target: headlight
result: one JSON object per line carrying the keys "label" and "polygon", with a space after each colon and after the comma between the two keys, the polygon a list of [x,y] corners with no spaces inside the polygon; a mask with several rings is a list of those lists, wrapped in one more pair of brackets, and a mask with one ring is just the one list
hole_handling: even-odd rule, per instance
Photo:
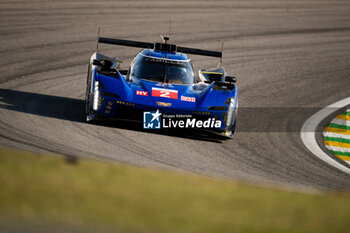
{"label": "headlight", "polygon": [[100,104],[100,97],[99,82],[97,81],[95,81],[94,89],[93,102],[93,110],[97,111],[100,106],[101,102]]}
{"label": "headlight", "polygon": [[225,103],[227,102],[228,105],[229,103],[229,109],[227,115],[228,113],[227,117],[226,126],[228,127],[232,124],[234,109],[235,102],[235,98],[233,97],[229,98],[228,98]]}

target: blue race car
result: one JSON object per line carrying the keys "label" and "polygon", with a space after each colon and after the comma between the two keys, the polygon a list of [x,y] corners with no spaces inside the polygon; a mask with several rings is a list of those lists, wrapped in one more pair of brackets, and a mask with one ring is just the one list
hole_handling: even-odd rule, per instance
{"label": "blue race car", "polygon": [[[121,61],[116,58],[111,58],[96,52],[91,57],[88,71],[86,97],[86,122],[91,122],[106,119],[122,119],[143,121],[145,129],[150,128],[198,128],[219,133],[231,138],[236,127],[237,103],[237,95],[236,78],[226,75],[224,68],[219,68],[211,70],[200,69],[196,76],[191,62],[187,54],[203,55],[221,58],[222,52],[197,49],[177,46],[168,43],[169,37],[163,37],[163,43],[151,43],[99,37],[98,43],[137,47],[142,49],[134,58],[128,69],[120,69]],[[158,117],[162,115],[163,122]]]}

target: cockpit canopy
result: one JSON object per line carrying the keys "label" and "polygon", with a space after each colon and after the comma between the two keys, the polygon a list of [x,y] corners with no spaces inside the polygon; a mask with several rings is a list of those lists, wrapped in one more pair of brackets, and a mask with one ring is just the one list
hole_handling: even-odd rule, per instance
{"label": "cockpit canopy", "polygon": [[191,64],[189,60],[171,59],[167,57],[160,57],[152,56],[150,51],[144,50],[136,56],[132,65],[131,70],[131,77],[153,81],[170,83],[177,84],[193,84],[195,80],[193,69]]}

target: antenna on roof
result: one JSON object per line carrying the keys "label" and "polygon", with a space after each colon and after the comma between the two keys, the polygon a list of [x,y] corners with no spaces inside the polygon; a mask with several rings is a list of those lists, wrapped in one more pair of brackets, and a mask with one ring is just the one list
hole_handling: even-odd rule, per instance
{"label": "antenna on roof", "polygon": [[165,35],[161,35],[161,38],[164,43],[167,44],[167,40],[168,42],[170,38],[168,37],[170,36]]}
{"label": "antenna on roof", "polygon": [[172,22],[170,19],[169,26],[169,31],[168,35],[160,35],[161,38],[164,43],[167,44],[167,43],[170,39],[171,29],[171,22]]}
{"label": "antenna on roof", "polygon": [[224,46],[224,42],[222,39],[221,43],[222,41],[221,50],[221,54],[219,62],[217,66],[217,68],[221,68],[220,67],[222,63],[222,57]]}
{"label": "antenna on roof", "polygon": [[99,44],[100,28],[101,27],[98,27],[97,41],[96,50],[97,53],[99,48],[98,46]]}
{"label": "antenna on roof", "polygon": [[168,34],[170,38],[171,32],[171,25],[172,21],[170,19],[169,26],[169,33]]}

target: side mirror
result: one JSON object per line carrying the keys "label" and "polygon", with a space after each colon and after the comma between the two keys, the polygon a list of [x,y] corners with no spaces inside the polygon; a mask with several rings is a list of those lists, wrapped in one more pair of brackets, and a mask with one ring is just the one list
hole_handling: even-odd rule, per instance
{"label": "side mirror", "polygon": [[237,79],[236,77],[232,76],[226,76],[225,79],[226,82],[235,83],[236,83]]}
{"label": "side mirror", "polygon": [[128,70],[124,69],[119,69],[118,71],[123,75],[127,75],[128,74]]}
{"label": "side mirror", "polygon": [[105,63],[106,62],[96,59],[94,59],[92,64],[96,66],[103,67],[104,67]]}

